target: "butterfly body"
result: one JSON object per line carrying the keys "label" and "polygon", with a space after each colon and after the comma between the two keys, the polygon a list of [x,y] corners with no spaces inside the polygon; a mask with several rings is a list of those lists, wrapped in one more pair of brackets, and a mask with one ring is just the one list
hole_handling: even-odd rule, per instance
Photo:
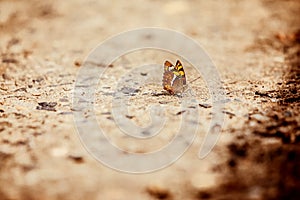
{"label": "butterfly body", "polygon": [[184,91],[186,84],[186,79],[184,70],[182,65],[180,61],[178,59],[175,65],[175,66],[167,60],[164,64],[163,84],[163,88],[171,94],[173,94],[171,95],[181,93]]}

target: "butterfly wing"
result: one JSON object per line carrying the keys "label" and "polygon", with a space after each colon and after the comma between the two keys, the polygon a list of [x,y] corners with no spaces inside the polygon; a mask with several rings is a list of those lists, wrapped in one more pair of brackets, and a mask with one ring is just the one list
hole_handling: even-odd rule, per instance
{"label": "butterfly wing", "polygon": [[173,64],[168,61],[167,60],[164,64],[164,68],[163,81],[163,88],[171,94],[175,94],[174,93],[172,86],[172,81],[174,78],[175,74],[173,72],[174,68]]}
{"label": "butterfly wing", "polygon": [[185,86],[186,84],[186,80],[185,73],[183,67],[183,66],[179,60],[177,60],[175,67],[176,72],[178,73],[177,76],[179,79],[182,79],[182,82]]}
{"label": "butterfly wing", "polygon": [[164,89],[168,91],[171,94],[182,93],[186,84],[185,72],[181,63],[178,59],[175,66],[175,67],[168,61],[166,61],[164,65],[163,84]]}
{"label": "butterfly wing", "polygon": [[170,71],[174,70],[174,67],[172,63],[168,61],[165,61],[164,66],[164,71]]}

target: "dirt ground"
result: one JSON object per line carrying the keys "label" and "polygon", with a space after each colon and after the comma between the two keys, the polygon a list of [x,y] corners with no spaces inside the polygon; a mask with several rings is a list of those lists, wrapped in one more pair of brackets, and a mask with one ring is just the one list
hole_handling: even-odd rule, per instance
{"label": "dirt ground", "polygon": [[[300,199],[300,116],[299,99],[300,53],[300,2],[296,0],[282,1],[278,0],[228,1],[160,1],[156,0],[138,1],[114,1],[76,0],[72,1],[0,0],[0,181],[0,199],[105,199],[109,200],[132,199],[192,199]],[[142,27],[169,28],[186,34],[201,44],[216,65],[222,79],[226,93],[225,119],[220,138],[212,152],[204,159],[200,160],[197,155],[212,117],[208,91],[204,81],[200,79],[189,85],[195,92],[197,100],[202,103],[198,108],[201,114],[197,138],[189,149],[180,159],[170,166],[155,172],[144,174],[127,174],[109,168],[96,161],[85,149],[79,139],[73,117],[72,96],[78,71],[91,51],[100,43],[111,36],[121,32]],[[120,136],[114,125],[111,109],[112,94],[117,87],[115,83],[121,76],[140,64],[150,62],[162,65],[167,58],[175,63],[176,56],[157,51],[147,51],[128,54],[117,60],[106,71],[96,96],[95,111],[97,119],[113,141],[123,149],[130,152],[141,153],[153,151],[170,141],[180,122],[182,114],[179,104],[180,98],[170,95],[154,95],[162,92],[161,81],[140,88],[129,101],[129,119],[141,126],[150,121],[147,109],[152,105],[159,104],[167,107],[166,113],[169,120],[163,132],[149,141],[134,141]],[[193,67],[186,64],[185,69],[188,82],[199,76]]]}

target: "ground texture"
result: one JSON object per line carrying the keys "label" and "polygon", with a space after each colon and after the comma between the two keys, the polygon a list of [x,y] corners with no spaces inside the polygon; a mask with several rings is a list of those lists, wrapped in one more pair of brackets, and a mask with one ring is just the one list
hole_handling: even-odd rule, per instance
{"label": "ground texture", "polygon": [[[299,199],[300,179],[300,109],[299,105],[300,47],[300,2],[295,0],[283,1],[276,0],[230,1],[136,1],[49,1],[25,0],[18,1],[0,0],[0,199],[181,199]],[[73,118],[72,94],[78,72],[88,54],[100,43],[114,34],[140,27],[154,27],[174,29],[188,35],[202,45],[217,67],[226,92],[225,119],[221,135],[215,148],[205,159],[199,160],[197,155],[212,116],[208,90],[203,80],[199,79],[188,86],[194,90],[194,95],[200,103],[197,107],[201,114],[197,137],[189,150],[174,164],[156,172],[138,175],[122,173],[111,169],[96,161],[83,147],[78,137]],[[154,151],[171,140],[185,111],[180,109],[180,97],[163,94],[160,79],[135,90],[129,102],[129,113],[126,118],[141,126],[150,123],[148,108],[152,105],[161,105],[166,107],[166,115],[169,120],[163,132],[149,141],[145,140],[133,141],[126,137],[120,137],[114,125],[114,119],[111,112],[113,93],[119,87],[116,83],[118,79],[138,65],[145,63],[163,64],[166,58],[175,63],[176,56],[163,52],[152,50],[125,55],[110,65],[101,80],[95,103],[95,113],[103,128],[111,139],[125,151],[139,153]],[[198,77],[197,71],[186,63],[185,68],[188,82]],[[131,78],[134,82],[148,73],[140,73]]]}

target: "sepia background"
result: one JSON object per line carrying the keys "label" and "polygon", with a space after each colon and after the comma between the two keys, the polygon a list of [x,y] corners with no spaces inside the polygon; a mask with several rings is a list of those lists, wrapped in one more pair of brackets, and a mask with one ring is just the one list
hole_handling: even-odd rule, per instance
{"label": "sepia background", "polygon": [[[0,0],[0,199],[105,199],[109,200],[132,199],[192,199],[299,199],[300,179],[300,154],[299,79],[300,3],[296,0],[281,1],[273,0],[186,1],[182,0],[170,1],[149,0],[141,1],[116,1],[76,0],[72,1]],[[197,155],[212,118],[212,105],[205,82],[201,79],[190,84],[199,103],[195,109],[199,109],[200,117],[197,137],[191,147],[180,159],[170,166],[156,172],[144,174],[128,174],[119,172],[103,165],[92,157],[85,149],[79,139],[73,118],[72,95],[77,74],[85,59],[94,48],[108,38],[121,32],[143,27],[166,28],[182,32],[198,42],[205,50],[215,64],[222,79],[226,93],[225,119],[220,138],[212,152],[205,158],[200,160]],[[148,110],[151,105],[160,105],[166,108],[167,123],[164,130],[150,141],[133,141],[128,138],[119,136],[114,125],[113,117],[110,109],[114,91],[118,89],[116,83],[120,77],[143,63],[161,64],[162,69],[157,72],[162,73],[164,60],[176,61],[177,57],[160,51],[142,51],[122,56],[108,67],[103,78],[99,82],[99,91],[96,96],[95,111],[103,129],[112,140],[127,152],[144,153],[156,150],[171,140],[183,116],[179,97],[163,94],[161,79],[155,80],[136,91],[136,95],[130,99],[128,119],[141,126],[151,122]],[[183,61],[188,82],[199,76],[194,67]],[[142,73],[138,76],[148,76]],[[139,80],[137,76],[131,79]]]}

